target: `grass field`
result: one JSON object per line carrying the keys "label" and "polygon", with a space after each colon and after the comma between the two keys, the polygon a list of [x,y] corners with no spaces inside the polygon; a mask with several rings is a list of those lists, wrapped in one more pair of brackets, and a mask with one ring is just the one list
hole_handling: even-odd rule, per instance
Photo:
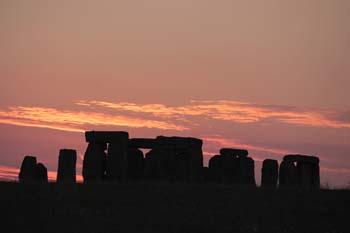
{"label": "grass field", "polygon": [[133,184],[82,184],[60,185],[53,183],[45,185],[30,185],[2,182],[0,186],[1,215],[2,229],[9,229],[1,232],[84,232],[88,233],[99,232],[148,232],[153,233],[160,232],[164,233],[169,232],[223,232],[319,232],[338,232],[343,233],[350,232],[350,190],[321,190],[317,191],[307,190],[271,190],[255,189],[225,185],[203,184],[150,184],[145,183]]}

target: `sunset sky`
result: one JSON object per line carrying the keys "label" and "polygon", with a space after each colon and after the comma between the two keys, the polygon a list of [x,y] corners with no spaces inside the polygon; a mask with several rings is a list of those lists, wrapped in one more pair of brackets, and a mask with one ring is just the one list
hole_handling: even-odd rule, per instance
{"label": "sunset sky", "polygon": [[121,0],[117,1],[107,0],[17,0],[0,0],[0,179],[16,179],[21,162],[25,155],[34,155],[49,168],[49,177],[55,179],[59,148],[72,148],[78,151],[78,172],[80,176],[83,155],[87,146],[83,132],[87,130],[119,130],[128,131],[131,137],[154,137],[158,135],[199,137],[204,140],[203,150],[205,163],[223,147],[247,148],[256,162],[256,180],[260,183],[261,161],[266,158],[282,159],[285,154],[296,153],[320,156],[321,183],[337,187],[350,187],[350,0],[251,1],[241,0]]}

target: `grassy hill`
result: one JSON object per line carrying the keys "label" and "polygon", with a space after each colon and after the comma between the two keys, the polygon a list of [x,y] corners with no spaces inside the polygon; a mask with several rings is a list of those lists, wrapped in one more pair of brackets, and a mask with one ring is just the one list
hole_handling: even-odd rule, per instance
{"label": "grassy hill", "polygon": [[30,185],[24,184],[2,182],[0,186],[0,192],[2,229],[10,229],[2,232],[88,232],[148,232],[152,233],[161,232],[190,232],[194,233],[229,232],[321,232],[349,232],[350,196],[350,190],[268,190],[237,187],[230,185],[198,184],[153,184],[149,183],[127,184],[82,184],[60,185],[55,183]]}

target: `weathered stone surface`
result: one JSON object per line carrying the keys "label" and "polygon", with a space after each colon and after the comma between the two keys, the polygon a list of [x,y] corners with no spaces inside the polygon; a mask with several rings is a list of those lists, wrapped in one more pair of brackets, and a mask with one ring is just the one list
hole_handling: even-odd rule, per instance
{"label": "weathered stone surface", "polygon": [[222,155],[226,155],[238,157],[247,157],[248,155],[248,151],[243,149],[226,148],[222,148],[220,151],[221,156]]}
{"label": "weathered stone surface", "polygon": [[131,147],[138,148],[149,149],[153,149],[156,143],[156,139],[144,138],[131,138],[133,139],[129,139],[129,146]]}
{"label": "weathered stone surface", "polygon": [[37,169],[37,162],[36,157],[32,156],[25,156],[22,162],[19,175],[19,182],[34,182],[38,180]]}
{"label": "weathered stone surface", "polygon": [[240,173],[239,178],[239,182],[240,184],[251,185],[256,185],[255,178],[254,164],[254,160],[252,158],[248,157],[243,157],[239,158],[239,169]]}
{"label": "weathered stone surface", "polygon": [[122,140],[126,142],[128,140],[129,136],[128,132],[120,131],[86,131],[85,134],[86,142],[104,143],[108,143]]}
{"label": "weathered stone surface", "polygon": [[76,159],[77,161],[76,151],[72,149],[61,149],[59,153],[58,169],[57,176],[57,182],[70,182],[75,183],[76,181]]}
{"label": "weathered stone surface", "polygon": [[296,162],[308,162],[316,164],[319,164],[319,158],[315,156],[311,156],[305,155],[296,154],[294,155],[287,155],[283,157],[284,162],[285,161]]}
{"label": "weathered stone surface", "polygon": [[128,145],[127,141],[121,140],[117,141],[114,141],[109,144],[107,155],[108,153],[107,160],[107,168],[106,172],[108,180],[114,181],[121,180],[126,180],[128,177]]}
{"label": "weathered stone surface", "polygon": [[104,143],[89,143],[89,144],[85,153],[84,159],[83,162],[83,174],[84,182],[93,181],[100,181],[105,177],[106,163],[106,154],[105,152],[106,148],[106,144]]}
{"label": "weathered stone surface", "polygon": [[294,186],[297,184],[297,178],[298,180],[297,173],[297,169],[295,164],[293,163],[295,162],[287,161],[282,161],[280,165],[279,178],[279,187],[283,187]]}
{"label": "weathered stone surface", "polygon": [[48,181],[48,174],[47,169],[42,163],[38,163],[36,167],[37,173],[37,178],[38,182],[47,183]]}
{"label": "weathered stone surface", "polygon": [[140,149],[133,147],[129,146],[128,149],[128,167],[129,179],[134,180],[138,180],[142,179],[144,168],[144,162],[143,153]]}
{"label": "weathered stone surface", "polygon": [[262,170],[261,183],[261,187],[275,188],[277,187],[278,177],[278,161],[276,160],[270,159],[266,159],[263,161]]}

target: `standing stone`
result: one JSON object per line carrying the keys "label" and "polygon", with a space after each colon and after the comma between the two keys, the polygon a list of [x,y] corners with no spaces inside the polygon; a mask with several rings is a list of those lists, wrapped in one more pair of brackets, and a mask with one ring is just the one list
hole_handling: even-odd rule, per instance
{"label": "standing stone", "polygon": [[120,180],[126,180],[128,176],[128,156],[127,139],[123,140],[115,141],[109,143],[108,150],[107,165],[106,172],[108,179],[113,181]]}
{"label": "standing stone", "polygon": [[168,144],[163,144],[156,147],[157,155],[155,158],[156,168],[158,179],[165,181],[173,181],[176,179],[176,175],[183,175],[186,171],[186,165],[185,170],[177,168],[178,163],[178,159],[177,157],[178,155],[175,150],[174,145]]}
{"label": "standing stone", "polygon": [[143,152],[141,150],[134,147],[129,146],[128,149],[128,166],[129,178],[132,180],[140,180],[142,177],[143,176],[144,164]]}
{"label": "standing stone", "polygon": [[19,175],[19,182],[28,183],[37,181],[37,176],[38,178],[37,171],[37,162],[36,157],[32,156],[25,156],[25,157],[22,162]]}
{"label": "standing stone", "polygon": [[188,178],[192,175],[187,172],[191,169],[191,162],[189,156],[184,152],[177,152],[175,156],[175,175],[174,180],[179,181],[187,181],[191,178]]}
{"label": "standing stone", "polygon": [[297,183],[297,169],[295,164],[291,161],[282,161],[280,165],[279,182],[279,187],[286,187],[295,186]]}
{"label": "standing stone", "polygon": [[215,155],[209,159],[209,180],[214,182],[218,182],[218,183],[222,181],[222,157],[219,155]]}
{"label": "standing stone", "polygon": [[202,178],[201,182],[206,183],[210,182],[210,171],[208,167],[203,167],[202,170]]}
{"label": "standing stone", "polygon": [[263,162],[262,169],[261,183],[261,187],[277,188],[278,176],[278,164],[277,160],[267,159],[266,158]]}
{"label": "standing stone", "polygon": [[57,176],[57,182],[74,183],[76,182],[76,162],[77,158],[76,151],[71,149],[61,149],[59,153],[58,169]]}
{"label": "standing stone", "polygon": [[157,136],[154,146],[154,150],[158,152],[160,156],[157,156],[157,165],[160,175],[160,177],[166,180],[191,181],[200,181],[202,178],[203,158],[202,147],[202,140],[196,138],[184,137],[171,137]]}
{"label": "standing stone", "polygon": [[38,163],[36,167],[37,173],[37,180],[42,183],[47,183],[48,181],[48,174],[47,169],[42,163]]}
{"label": "standing stone", "polygon": [[303,187],[308,187],[311,185],[312,181],[312,174],[311,163],[302,161],[298,162],[297,163],[297,179],[298,184],[302,186]]}
{"label": "standing stone", "polygon": [[239,183],[242,184],[247,185],[251,185],[255,186],[256,184],[255,180],[254,161],[252,158],[248,157],[243,157],[239,158],[239,163],[240,179]]}
{"label": "standing stone", "polygon": [[105,174],[106,166],[106,152],[105,154],[106,147],[106,143],[95,143],[91,142],[88,146],[84,156],[83,165],[83,174],[84,182],[91,181],[100,181],[104,178]]}
{"label": "standing stone", "polygon": [[155,180],[159,178],[158,176],[157,169],[157,158],[159,155],[156,149],[153,149],[151,150],[145,154],[144,165],[144,178],[148,180]]}
{"label": "standing stone", "polygon": [[311,186],[318,189],[319,187],[320,189],[320,171],[319,164],[312,163],[311,166]]}
{"label": "standing stone", "polygon": [[[283,161],[280,168],[280,183],[283,187],[283,185],[296,185],[300,187],[309,188],[319,188],[320,184],[319,167],[319,158],[315,156],[312,156],[295,154],[293,155],[288,155],[284,156]],[[283,168],[285,171],[289,170],[289,172],[282,172]]]}
{"label": "standing stone", "polygon": [[202,142],[202,140],[195,145],[193,146],[189,146],[189,148],[187,150],[189,161],[188,160],[189,165],[188,170],[188,179],[191,181],[199,181],[202,179],[203,161]]}

